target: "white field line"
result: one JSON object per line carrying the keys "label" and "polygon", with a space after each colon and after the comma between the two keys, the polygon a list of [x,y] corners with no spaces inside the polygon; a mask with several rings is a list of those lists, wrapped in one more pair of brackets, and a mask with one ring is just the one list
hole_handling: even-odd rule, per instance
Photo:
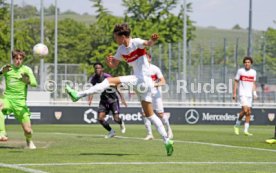
{"label": "white field line", "polygon": [[[192,141],[174,140],[174,142],[179,143],[186,143],[191,144],[206,145],[216,147],[234,148],[241,149],[254,150],[259,151],[276,152],[276,150],[270,149],[260,148],[252,147],[238,146],[232,145],[220,144],[204,142]],[[73,136],[71,135],[78,136],[86,136],[101,137],[105,137],[102,135],[97,135],[85,134],[67,133],[51,133],[49,134],[63,135],[68,135]],[[129,139],[144,140],[143,138],[134,137],[118,136],[114,136],[117,138],[125,139]],[[156,140],[162,140],[160,139],[153,139]],[[50,133],[46,133],[48,134]]]}
{"label": "white field line", "polygon": [[48,173],[46,172],[34,169],[22,167],[24,165],[14,164],[8,164],[0,163],[0,167],[5,167],[14,169],[22,171],[29,173]]}
{"label": "white field line", "polygon": [[22,166],[65,166],[84,165],[178,165],[176,164],[183,165],[192,165],[190,164],[197,165],[212,165],[216,164],[225,165],[238,165],[242,164],[251,165],[276,165],[276,162],[88,162],[84,163],[80,162],[81,163],[31,163],[21,164],[17,164],[15,165]]}

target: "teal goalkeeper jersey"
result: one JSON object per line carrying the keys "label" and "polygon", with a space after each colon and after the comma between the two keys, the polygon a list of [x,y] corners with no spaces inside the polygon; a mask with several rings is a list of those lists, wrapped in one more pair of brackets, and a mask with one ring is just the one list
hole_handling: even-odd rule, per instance
{"label": "teal goalkeeper jersey", "polygon": [[26,73],[29,77],[30,84],[32,87],[36,87],[37,86],[37,82],[33,73],[32,69],[27,66],[23,65],[19,67],[15,67],[13,64],[11,67],[13,69],[7,72],[8,73],[3,74],[5,78],[6,90],[5,88],[4,97],[5,97],[13,99],[22,99],[26,100],[27,98],[27,96],[28,84],[27,84],[20,80],[21,76],[21,74]]}

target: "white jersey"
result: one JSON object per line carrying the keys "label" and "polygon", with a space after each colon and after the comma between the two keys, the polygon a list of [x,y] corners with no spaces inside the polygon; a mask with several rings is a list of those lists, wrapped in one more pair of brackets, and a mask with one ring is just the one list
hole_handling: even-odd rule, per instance
{"label": "white jersey", "polygon": [[235,80],[239,81],[239,96],[243,96],[252,97],[254,83],[256,80],[256,71],[253,69],[247,70],[244,68],[242,68],[238,70],[236,76],[235,75]]}
{"label": "white jersey", "polygon": [[[163,75],[160,69],[160,68],[153,64],[150,64],[149,71],[150,71],[150,75],[153,81],[155,82],[163,77]],[[159,92],[161,89],[160,87],[156,88],[157,87],[154,87],[155,93],[158,88]]]}
{"label": "white jersey", "polygon": [[150,77],[149,72],[149,63],[147,59],[146,52],[144,44],[145,40],[143,40],[139,38],[133,38],[135,39],[130,38],[129,46],[127,47],[124,45],[120,45],[114,57],[115,59],[120,60],[120,61],[124,59],[129,65],[133,67],[133,71],[135,76],[139,77],[143,76],[147,76]]}

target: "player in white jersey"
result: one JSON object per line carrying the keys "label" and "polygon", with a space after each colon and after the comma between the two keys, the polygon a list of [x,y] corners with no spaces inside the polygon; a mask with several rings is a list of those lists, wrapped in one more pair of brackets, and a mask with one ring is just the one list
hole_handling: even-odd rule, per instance
{"label": "player in white jersey", "polygon": [[253,63],[253,61],[251,57],[246,57],[244,59],[243,58],[244,68],[239,69],[235,77],[235,81],[233,91],[233,98],[235,101],[237,97],[236,91],[238,86],[239,90],[239,100],[242,107],[242,111],[241,111],[234,127],[234,131],[236,135],[239,135],[239,127],[241,123],[243,117],[245,116],[244,133],[244,134],[248,136],[252,136],[252,134],[248,132],[250,121],[250,119],[252,104],[253,95],[255,99],[257,98],[256,85],[256,71],[250,67]]}
{"label": "player in white jersey", "polygon": [[148,117],[155,126],[160,135],[162,136],[168,156],[171,156],[173,152],[173,141],[168,138],[166,131],[161,121],[155,114],[153,110],[152,103],[152,89],[154,85],[149,72],[149,63],[147,59],[145,47],[154,45],[159,37],[157,34],[153,34],[150,40],[143,40],[139,38],[134,38],[134,39],[130,37],[131,30],[127,24],[119,24],[115,26],[113,32],[114,38],[119,46],[115,55],[113,56],[109,55],[107,58],[107,65],[111,68],[116,68],[119,64],[121,60],[125,60],[129,65],[133,67],[134,75],[114,77],[107,78],[102,82],[95,85],[87,90],[79,92],[73,90],[70,86],[66,85],[66,91],[74,102],[79,100],[81,98],[97,92],[101,92],[107,88],[112,85],[117,85],[121,83],[127,83],[133,85],[137,95],[141,102],[142,107],[145,113],[146,117]]}
{"label": "player in white jersey", "polygon": [[[160,68],[155,65],[150,63],[150,68],[149,66],[151,78],[154,82],[154,86],[155,86],[152,90],[152,100],[153,108],[156,112],[163,123],[166,127],[168,136],[171,140],[173,137],[173,135],[171,127],[170,128],[169,118],[168,116],[164,114],[164,110],[162,98],[162,93],[161,86],[165,85],[166,83],[166,81],[160,69]],[[148,140],[150,140],[154,138],[152,132],[151,125],[151,121],[146,117],[144,117],[144,123],[147,130],[147,136],[143,139]],[[151,62],[151,55],[147,53],[148,61]]]}

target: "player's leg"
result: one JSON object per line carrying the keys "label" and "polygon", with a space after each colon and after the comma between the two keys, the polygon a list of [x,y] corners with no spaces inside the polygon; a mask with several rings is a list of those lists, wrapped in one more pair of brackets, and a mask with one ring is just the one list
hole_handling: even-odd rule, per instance
{"label": "player's leg", "polygon": [[100,101],[98,112],[98,121],[108,132],[108,134],[104,137],[107,138],[111,138],[115,136],[115,132],[111,127],[107,121],[105,120],[106,116],[106,115],[109,111],[108,104],[102,101]]}
{"label": "player's leg", "polygon": [[169,156],[171,156],[173,152],[173,141],[170,140],[167,136],[166,130],[165,129],[161,121],[156,115],[153,110],[152,103],[144,100],[143,99],[141,103],[146,117],[149,118],[152,123],[156,128],[158,132],[162,137],[163,141],[164,141],[168,157]]}
{"label": "player's leg", "polygon": [[248,136],[253,136],[251,135],[253,134],[249,133],[249,129],[251,116],[251,108],[247,106],[245,106],[245,117],[244,130],[244,134]]}
{"label": "player's leg", "polygon": [[123,133],[123,135],[126,131],[125,125],[123,120],[119,117],[120,111],[120,104],[118,99],[117,101],[110,104],[110,109],[113,115],[113,117],[114,121],[120,125],[121,133]]}
{"label": "player's leg", "polygon": [[234,126],[234,131],[236,135],[239,135],[239,130],[242,120],[243,116],[244,118],[245,113],[242,107],[242,111],[239,113],[239,117],[238,117]]}
{"label": "player's leg", "polygon": [[31,114],[28,107],[26,106],[26,102],[23,98],[23,100],[13,100],[13,101],[9,103],[11,103],[15,118],[18,120],[21,125],[24,132],[24,133],[26,140],[27,148],[32,149],[36,149],[36,147],[33,142],[32,140],[33,132],[31,125],[31,123],[30,118]]}
{"label": "player's leg", "polygon": [[3,142],[8,140],[8,139],[5,127],[5,117],[3,113],[2,114],[2,110],[0,110],[0,142]]}
{"label": "player's leg", "polygon": [[150,119],[146,117],[144,112],[142,108],[142,110],[143,118],[145,127],[147,132],[147,136],[143,139],[146,140],[150,140],[154,139],[154,137],[152,133],[151,123]]}
{"label": "player's leg", "polygon": [[154,110],[157,112],[158,116],[161,120],[165,127],[166,127],[167,131],[168,138],[171,139],[173,138],[173,133],[171,127],[170,128],[169,117],[166,115],[164,115],[164,110],[163,103],[161,95],[161,93],[158,89],[158,91],[153,97],[153,102],[152,102]]}
{"label": "player's leg", "polygon": [[167,133],[162,122],[156,115],[153,110],[152,101],[152,91],[154,86],[153,83],[152,79],[149,77],[144,76],[144,78],[137,81],[136,90],[138,97],[139,99],[140,97],[142,107],[146,117],[149,118],[153,125],[156,127],[157,131],[161,136],[165,144],[165,146],[167,153],[168,156],[171,156],[173,152],[173,141],[171,140],[167,137]]}
{"label": "player's leg", "polygon": [[73,89],[68,85],[66,85],[65,91],[68,93],[72,100],[72,101],[76,102],[77,101],[81,98],[89,95],[92,94],[100,92],[104,92],[103,91],[111,86],[120,84],[120,77],[111,77],[103,80],[102,82],[95,85],[86,90],[77,92],[77,91]]}
{"label": "player's leg", "polygon": [[251,115],[252,99],[252,97],[246,97],[246,102],[244,107],[245,117],[244,132],[244,134],[248,136],[252,136],[254,134],[249,133],[249,130]]}
{"label": "player's leg", "polygon": [[[23,121],[21,124],[23,129],[26,140],[27,146],[29,149],[36,149],[36,147],[33,142],[32,140],[33,132],[31,125],[31,122],[29,121]],[[28,117],[30,116],[28,115],[27,115]]]}
{"label": "player's leg", "polygon": [[239,97],[239,101],[241,105],[242,109],[240,113],[239,112],[239,117],[238,117],[234,126],[234,131],[236,135],[239,135],[239,130],[243,117],[245,116],[245,112],[243,107],[246,103],[245,97],[241,96]]}
{"label": "player's leg", "polygon": [[7,99],[0,99],[0,142],[4,142],[8,140],[8,139],[5,126],[5,115],[3,115],[11,112],[9,112],[10,108],[10,105]]}

